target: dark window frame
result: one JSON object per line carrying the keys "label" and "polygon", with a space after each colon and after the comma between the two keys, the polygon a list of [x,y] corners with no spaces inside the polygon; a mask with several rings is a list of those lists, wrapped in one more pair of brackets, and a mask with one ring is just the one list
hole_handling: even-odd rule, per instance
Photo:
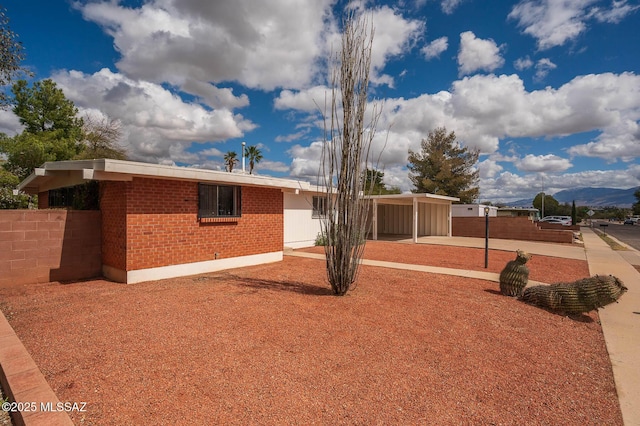
{"label": "dark window frame", "polygon": [[326,196],[312,196],[312,218],[322,218],[326,217],[327,213],[327,205]]}
{"label": "dark window frame", "polygon": [[232,185],[221,185],[198,183],[198,219],[207,218],[238,218],[242,216],[241,205],[241,187]]}

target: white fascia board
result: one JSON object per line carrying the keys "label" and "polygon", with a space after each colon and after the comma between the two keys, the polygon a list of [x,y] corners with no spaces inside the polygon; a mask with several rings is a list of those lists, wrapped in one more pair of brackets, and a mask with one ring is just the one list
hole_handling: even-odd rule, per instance
{"label": "white fascia board", "polygon": [[110,181],[130,181],[134,178],[130,175],[117,174],[91,169],[83,169],[83,179],[87,180]]}
{"label": "white fascia board", "polygon": [[392,202],[394,201],[407,200],[411,203],[413,199],[418,199],[418,202],[423,202],[427,200],[437,201],[452,202],[459,201],[460,199],[456,197],[452,197],[426,193],[409,193],[405,194],[374,195],[364,197],[367,199],[376,199],[381,202],[388,201]]}
{"label": "white fascia board", "polygon": [[113,173],[128,174],[133,176],[195,181],[202,182],[213,182],[226,183],[247,186],[269,187],[289,189],[306,189],[310,185],[306,182],[302,182],[294,180],[246,174],[234,173],[210,170],[171,166],[115,160],[99,160],[105,163],[95,165],[105,172]]}
{"label": "white fascia board", "polygon": [[[269,187],[293,190],[308,190],[310,186],[309,182],[263,176],[183,167],[162,165],[121,160],[102,159],[94,160],[76,160],[45,163],[44,168],[48,170],[82,170],[86,176],[91,175],[84,170],[94,170],[94,176],[101,176],[105,180],[129,180],[133,177],[140,177],[207,182],[225,183],[246,186]],[[96,175],[98,171],[103,173]]]}

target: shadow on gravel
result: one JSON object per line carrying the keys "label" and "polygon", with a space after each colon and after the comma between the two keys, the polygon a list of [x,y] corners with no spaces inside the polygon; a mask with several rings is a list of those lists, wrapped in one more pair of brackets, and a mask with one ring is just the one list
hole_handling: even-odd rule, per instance
{"label": "shadow on gravel", "polygon": [[[559,316],[566,317],[572,320],[577,322],[590,323],[594,322],[593,318],[586,314],[568,314],[563,312],[555,311],[537,306],[532,304],[528,305],[544,310],[552,314]],[[485,292],[499,296],[503,296],[501,292],[497,290],[489,289],[484,289]],[[525,302],[520,302],[517,298],[513,297],[513,300],[518,303],[523,303]],[[509,297],[508,295],[503,297]]]}
{"label": "shadow on gravel", "polygon": [[220,279],[239,286],[256,290],[286,291],[301,294],[319,296],[328,296],[332,295],[331,289],[327,287],[321,287],[298,282],[268,280],[268,279],[251,278],[239,276],[231,274],[226,274],[218,278],[219,277],[203,277],[200,279]]}

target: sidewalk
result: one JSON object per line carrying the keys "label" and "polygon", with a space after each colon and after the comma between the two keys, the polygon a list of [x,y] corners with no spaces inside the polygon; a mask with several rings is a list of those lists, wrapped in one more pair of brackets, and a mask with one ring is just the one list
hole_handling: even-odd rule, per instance
{"label": "sidewalk", "polygon": [[[629,262],[635,263],[640,257],[635,251],[623,252],[614,251],[598,236],[591,229],[583,227],[582,232],[590,274],[610,274],[614,275],[623,281],[628,290],[621,298],[618,304],[611,305],[599,311],[602,326],[606,344],[611,360],[615,381],[625,426],[640,426],[640,274]],[[624,258],[620,253],[625,253]]]}
{"label": "sidewalk", "polygon": [[[587,227],[581,227],[585,247],[580,246],[512,240],[489,239],[489,249],[515,251],[519,249],[534,254],[583,260],[588,262],[590,275],[614,275],[623,281],[628,290],[621,298],[619,303],[610,305],[598,311],[608,352],[611,360],[613,373],[625,426],[640,426],[640,273],[631,265],[640,265],[640,252],[633,250],[617,252],[612,250],[594,231]],[[482,279],[499,282],[499,274],[479,271],[473,271],[429,266],[402,264],[363,259],[362,264],[367,265],[435,273]],[[464,247],[485,248],[485,240],[480,238],[452,237],[420,237],[417,244],[451,245]],[[286,251],[284,255],[320,259],[324,259],[324,254],[319,254],[291,251]],[[394,240],[400,243],[414,244],[410,240]],[[541,283],[529,281],[529,285],[536,285]]]}

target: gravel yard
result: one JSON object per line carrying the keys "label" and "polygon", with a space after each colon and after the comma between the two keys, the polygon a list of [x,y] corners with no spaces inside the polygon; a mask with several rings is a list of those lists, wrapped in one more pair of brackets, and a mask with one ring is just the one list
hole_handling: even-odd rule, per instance
{"label": "gravel yard", "polygon": [[[183,278],[128,285],[99,280],[68,284],[51,283],[0,290],[0,307],[62,402],[87,402],[87,413],[73,413],[74,423],[88,425],[157,424],[504,424],[622,425],[610,363],[596,312],[574,318],[554,314],[500,295],[496,282],[363,266],[355,289],[344,297],[331,297],[322,260],[285,257],[284,262]],[[380,242],[367,243],[367,258],[459,268],[484,270],[484,252],[480,249],[480,268],[471,267],[479,249]],[[530,263],[531,279],[546,282],[567,281],[588,276],[587,262],[535,256]],[[489,271],[498,272],[514,253],[491,251]]]}

